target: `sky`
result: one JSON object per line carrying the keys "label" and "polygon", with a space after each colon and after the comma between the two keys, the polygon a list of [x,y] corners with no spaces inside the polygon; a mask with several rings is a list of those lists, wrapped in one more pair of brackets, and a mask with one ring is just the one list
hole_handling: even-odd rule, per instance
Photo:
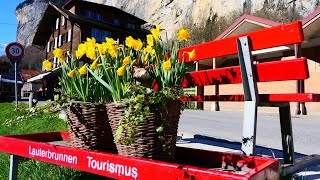
{"label": "sky", "polygon": [[15,15],[15,9],[17,5],[24,1],[25,0],[0,0],[0,56],[4,54],[5,54],[5,47],[8,43],[17,41],[16,40],[16,33],[18,22]]}

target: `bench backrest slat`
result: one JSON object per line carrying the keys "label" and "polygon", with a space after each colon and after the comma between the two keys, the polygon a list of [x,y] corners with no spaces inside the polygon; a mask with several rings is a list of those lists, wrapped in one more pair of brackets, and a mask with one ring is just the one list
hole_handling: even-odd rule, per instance
{"label": "bench backrest slat", "polygon": [[[304,39],[303,34],[302,26],[300,21],[290,23],[277,26],[256,31],[243,34],[219,40],[217,40],[183,48],[179,52],[179,57],[185,56],[186,62],[202,60],[212,58],[230,55],[237,54],[238,51],[237,48],[236,40],[238,37],[249,36],[252,43],[252,50],[258,50],[287,45],[302,43]],[[194,48],[196,57],[190,61],[186,52],[191,52]]]}
{"label": "bench backrest slat", "polygon": [[[257,82],[266,82],[277,81],[292,80],[305,79],[309,78],[309,73],[307,63],[307,58],[300,58],[293,60],[277,61],[258,64],[256,65],[257,75]],[[234,66],[232,67],[223,68],[191,72],[186,74],[182,84],[183,87],[203,86],[210,85],[227,84],[231,84],[242,83],[240,68],[239,66]]]}

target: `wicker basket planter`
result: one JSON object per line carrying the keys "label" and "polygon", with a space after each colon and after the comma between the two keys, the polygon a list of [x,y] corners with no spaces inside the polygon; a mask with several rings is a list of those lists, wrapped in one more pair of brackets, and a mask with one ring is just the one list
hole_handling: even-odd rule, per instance
{"label": "wicker basket planter", "polygon": [[[174,160],[176,145],[176,140],[178,125],[179,120],[181,112],[181,105],[180,101],[172,101],[168,103],[168,108],[165,108],[156,110],[150,109],[150,114],[136,129],[135,142],[129,145],[122,144],[120,141],[116,142],[116,146],[119,154],[127,156],[140,157],[165,161],[172,161]],[[110,124],[114,137],[122,119],[124,118],[125,114],[125,109],[126,107],[124,103],[111,103],[107,105],[107,109],[108,117]],[[164,130],[162,134],[157,133],[156,129],[162,124],[164,124]],[[124,131],[121,135],[120,139],[126,139],[130,134]],[[165,123],[162,122],[166,121]]]}
{"label": "wicker basket planter", "polygon": [[66,115],[69,128],[70,136],[70,140],[73,147],[85,149],[96,150],[108,152],[112,152],[116,153],[116,149],[115,145],[113,141],[113,137],[109,123],[108,124],[106,109],[105,105],[100,103],[76,102],[72,102],[71,106],[67,110]]}

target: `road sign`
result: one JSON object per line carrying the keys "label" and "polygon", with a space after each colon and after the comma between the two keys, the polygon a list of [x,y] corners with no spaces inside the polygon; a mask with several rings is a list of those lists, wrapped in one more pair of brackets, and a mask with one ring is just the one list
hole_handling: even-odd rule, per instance
{"label": "road sign", "polygon": [[24,57],[25,51],[24,46],[19,43],[15,42],[14,42],[7,45],[5,51],[6,51],[6,55],[10,60],[14,61],[15,79],[15,94],[16,110],[18,110],[18,95],[17,78],[17,66],[18,60],[20,60]]}
{"label": "road sign", "polygon": [[19,43],[15,42],[11,43],[6,46],[6,57],[7,55],[8,59],[13,60],[18,60],[23,58],[25,53],[24,46]]}

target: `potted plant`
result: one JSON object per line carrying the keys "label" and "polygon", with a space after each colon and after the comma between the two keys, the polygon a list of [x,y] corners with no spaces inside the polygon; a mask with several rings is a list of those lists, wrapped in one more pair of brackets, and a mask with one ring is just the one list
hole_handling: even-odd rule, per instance
{"label": "potted plant", "polygon": [[[53,52],[54,56],[57,57],[61,64],[60,67],[60,76],[59,78],[62,92],[67,98],[70,103],[67,109],[66,114],[70,135],[70,140],[73,147],[111,152],[115,152],[115,143],[114,145],[110,126],[107,120],[107,116],[105,103],[110,101],[111,96],[101,84],[87,72],[87,68],[93,71],[98,71],[98,62],[101,57],[97,56],[95,52],[98,46],[94,38],[88,38],[86,42],[79,44],[78,49],[76,52],[76,58],[73,58],[70,54],[66,55],[63,49],[55,48]],[[50,69],[52,66],[51,62],[45,60],[43,64],[46,69]],[[85,55],[88,58],[86,63],[80,67],[81,58]]]}
{"label": "potted plant", "polygon": [[[147,42],[143,43],[140,39],[135,39],[130,36],[126,38],[124,45],[110,38],[106,38],[106,53],[102,55],[101,62],[101,66],[98,67],[99,71],[88,70],[111,94],[113,102],[107,104],[108,117],[113,133],[118,152],[119,154],[124,155],[170,161],[174,158],[175,147],[178,124],[181,111],[181,103],[179,99],[182,95],[182,91],[180,85],[186,71],[186,67],[183,59],[179,61],[178,54],[180,44],[177,40],[170,43],[162,41],[160,35],[161,30],[157,24],[155,28],[151,29],[151,34],[147,35]],[[179,41],[187,40],[190,35],[188,30],[180,29],[178,35]],[[190,58],[194,57],[195,52],[188,52]]]}

